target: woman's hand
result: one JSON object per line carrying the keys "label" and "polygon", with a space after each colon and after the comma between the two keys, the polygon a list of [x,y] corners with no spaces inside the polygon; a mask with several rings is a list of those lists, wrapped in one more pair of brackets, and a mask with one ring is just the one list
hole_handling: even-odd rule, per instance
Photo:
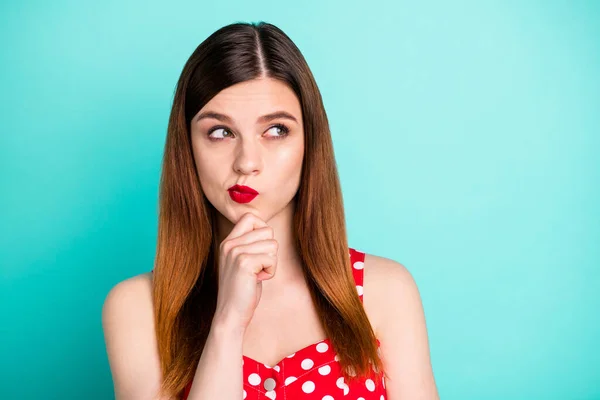
{"label": "woman's hand", "polygon": [[229,326],[245,331],[260,300],[263,280],[271,279],[275,274],[277,262],[278,243],[274,238],[274,230],[262,220],[252,213],[246,213],[240,219],[226,238],[220,243],[218,269],[219,270],[217,304],[215,314],[215,318]]}

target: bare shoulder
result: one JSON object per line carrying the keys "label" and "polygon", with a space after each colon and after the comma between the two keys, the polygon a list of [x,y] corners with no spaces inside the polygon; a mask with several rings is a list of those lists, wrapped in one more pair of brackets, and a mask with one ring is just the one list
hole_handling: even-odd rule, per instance
{"label": "bare shoulder", "polygon": [[417,285],[411,273],[403,264],[388,258],[366,254],[364,265],[363,299],[366,312],[370,317],[375,333],[381,342],[382,358],[388,379],[386,385],[389,399],[412,398],[439,400],[430,357],[429,342],[423,306]]}
{"label": "bare shoulder", "polygon": [[370,283],[381,286],[390,279],[397,281],[401,284],[410,285],[414,285],[414,280],[410,272],[404,265],[397,261],[388,258],[367,253],[365,253],[365,270],[364,274],[365,280],[369,279]]}
{"label": "bare shoulder", "polygon": [[130,300],[138,301],[152,294],[152,274],[148,271],[147,273],[136,275],[126,279],[118,283],[110,289],[105,299],[102,310],[104,312],[107,306],[111,306],[114,302],[126,297]]}
{"label": "bare shoulder", "polygon": [[419,297],[416,283],[410,271],[401,263],[392,259],[371,254],[365,253],[364,280],[364,304],[366,310],[371,316],[374,329],[377,335],[384,322],[389,319],[388,311],[392,308],[390,305],[400,305],[399,302],[405,305],[416,302],[415,296]]}
{"label": "bare shoulder", "polygon": [[151,300],[152,280],[152,273],[144,273],[126,279],[113,286],[108,293],[103,304],[103,318],[106,311],[112,311],[113,306],[117,304],[122,307],[124,299],[127,304],[138,303]]}
{"label": "bare shoulder", "polygon": [[137,322],[147,322],[148,317],[152,317],[152,277],[150,273],[145,273],[131,277],[120,282],[111,288],[105,298],[102,309],[102,322],[104,330],[112,328],[114,323],[120,323],[125,316],[128,320],[132,319]]}
{"label": "bare shoulder", "polygon": [[107,294],[102,307],[102,324],[107,354],[112,376],[116,399],[127,399],[154,398],[161,378],[159,360],[157,351],[154,324],[154,316],[152,304],[152,273],[144,273],[124,280],[114,285]]}

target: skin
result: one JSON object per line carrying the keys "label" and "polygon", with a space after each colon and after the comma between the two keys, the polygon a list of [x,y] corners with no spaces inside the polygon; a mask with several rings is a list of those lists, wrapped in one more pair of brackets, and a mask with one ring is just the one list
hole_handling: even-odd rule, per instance
{"label": "skin", "polygon": [[[217,237],[220,243],[245,213],[251,212],[271,226],[279,246],[277,268],[274,278],[263,281],[260,301],[244,334],[242,354],[271,366],[286,356],[325,337],[302,274],[302,265],[293,245],[292,219],[295,208],[294,197],[299,187],[304,150],[304,141],[301,106],[293,91],[283,83],[269,78],[261,78],[228,87],[214,97],[194,116],[191,126],[193,153],[202,188],[207,198],[218,211]],[[418,289],[410,272],[399,262],[366,253],[364,272],[364,305],[366,313],[381,344],[381,354],[387,374],[386,386],[388,400],[439,399],[431,365],[425,317]],[[160,383],[160,372],[154,334],[151,295],[151,276],[148,272],[119,283],[110,291],[104,303],[102,317],[108,353],[117,399],[152,398]],[[235,203],[226,190],[236,183],[254,188],[260,193],[252,202],[244,204]],[[296,120],[281,117],[268,121],[260,121],[259,117],[283,110]],[[225,115],[229,120],[199,117],[209,112]],[[284,134],[275,124],[284,124],[290,133],[282,139],[274,138]],[[210,134],[221,141],[210,141],[209,132],[217,125],[221,127]]]}
{"label": "skin", "polygon": [[[217,229],[219,243],[228,235],[242,215],[248,212],[253,213],[273,228],[279,247],[279,263],[287,264],[288,268],[279,270],[274,277],[263,285],[263,296],[269,297],[269,292],[276,291],[284,284],[301,277],[299,258],[293,247],[292,220],[296,204],[292,200],[299,188],[304,151],[304,141],[301,106],[293,91],[280,81],[269,79],[258,79],[241,83],[225,89],[212,98],[194,117],[191,126],[191,137],[194,157],[201,186],[208,200],[219,211]],[[260,193],[251,203],[241,204],[231,200],[227,189],[237,183],[251,187]],[[268,121],[258,121],[259,117],[283,110],[296,120],[279,118]],[[211,112],[228,116],[232,121],[223,121],[210,117],[200,118]],[[284,132],[275,124],[282,124],[289,129],[288,135],[282,138]],[[216,126],[226,127],[210,132]],[[210,137],[222,140],[214,141],[209,139],[209,131]]]}
{"label": "skin", "polygon": [[[320,340],[324,335],[302,274],[302,267],[298,255],[293,246],[292,220],[295,209],[294,197],[299,188],[304,149],[304,139],[301,106],[293,91],[280,81],[269,79],[258,79],[241,83],[225,89],[210,100],[194,117],[191,129],[193,153],[202,188],[207,198],[219,212],[217,229],[219,243],[229,234],[238,220],[247,212],[253,213],[274,229],[274,239],[279,243],[277,272],[271,280],[263,281],[261,298],[244,336],[243,354],[272,366],[282,358],[307,344],[306,339]],[[249,186],[258,191],[259,195],[249,203],[241,204],[231,200],[227,189],[237,183]],[[284,110],[294,119],[280,118],[259,123],[259,117]],[[209,113],[227,114],[231,121],[200,117]],[[284,134],[275,124],[282,124],[290,130],[285,138],[276,138]],[[274,331],[268,328],[276,319],[280,329]],[[268,342],[281,344],[267,348],[263,344]],[[208,134],[224,140],[211,141]],[[215,131],[210,131],[216,126],[226,126]],[[293,315],[294,321],[288,319]]]}

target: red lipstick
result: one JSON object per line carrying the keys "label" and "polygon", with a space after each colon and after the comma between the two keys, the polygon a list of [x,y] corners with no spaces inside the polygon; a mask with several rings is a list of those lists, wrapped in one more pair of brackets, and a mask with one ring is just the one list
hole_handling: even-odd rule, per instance
{"label": "red lipstick", "polygon": [[239,203],[247,203],[253,200],[259,193],[250,187],[242,185],[238,185],[236,184],[228,189],[229,194],[232,199],[233,200]]}

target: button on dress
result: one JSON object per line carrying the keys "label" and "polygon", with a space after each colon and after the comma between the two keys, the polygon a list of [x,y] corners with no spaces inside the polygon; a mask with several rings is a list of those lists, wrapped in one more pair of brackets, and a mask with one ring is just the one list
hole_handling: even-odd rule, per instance
{"label": "button on dress", "polygon": [[[249,357],[243,356],[243,389],[242,400],[272,400],[276,399],[287,400],[303,399],[326,400],[346,399],[359,400],[383,400],[387,398],[385,387],[385,377],[378,384],[373,369],[371,375],[349,383],[345,382],[337,357],[329,339],[324,339],[303,348],[287,356],[274,365],[268,366]],[[363,301],[363,277],[365,253],[349,247],[352,270],[360,300]],[[192,384],[192,380],[184,389],[183,400],[187,400]],[[378,347],[381,343],[377,339]]]}

